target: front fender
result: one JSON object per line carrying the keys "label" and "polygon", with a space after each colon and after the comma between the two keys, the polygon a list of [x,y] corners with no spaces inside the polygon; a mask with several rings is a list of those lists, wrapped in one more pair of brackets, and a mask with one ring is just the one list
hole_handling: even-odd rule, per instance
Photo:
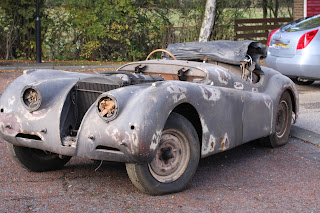
{"label": "front fender", "polygon": [[[0,104],[1,111],[0,116],[0,134],[5,140],[15,145],[24,146],[40,149],[62,154],[73,155],[73,151],[68,149],[63,149],[60,136],[60,121],[61,111],[65,102],[65,100],[70,90],[79,79],[88,75],[86,74],[73,73],[54,70],[31,70],[18,78],[11,84],[8,87],[1,97]],[[25,86],[32,86],[37,88],[40,92],[42,99],[41,107],[35,111],[29,111],[23,104],[21,100],[21,92]],[[20,135],[24,137],[17,137]]]}
{"label": "front fender", "polygon": [[81,126],[79,130],[79,136],[77,146],[77,155],[90,158],[104,158],[101,154],[97,154],[97,147],[106,147],[106,152],[114,151],[112,149],[118,150],[126,156],[125,161],[145,162],[149,162],[153,159],[155,151],[160,141],[162,130],[170,113],[175,107],[181,103],[189,102],[190,97],[194,96],[195,90],[200,90],[197,84],[175,81],[168,81],[164,82],[157,82],[150,84],[131,86],[110,91],[106,93],[111,95],[117,99],[119,110],[118,116],[114,120],[107,122],[100,118],[97,112],[96,103],[90,108],[84,118]]}

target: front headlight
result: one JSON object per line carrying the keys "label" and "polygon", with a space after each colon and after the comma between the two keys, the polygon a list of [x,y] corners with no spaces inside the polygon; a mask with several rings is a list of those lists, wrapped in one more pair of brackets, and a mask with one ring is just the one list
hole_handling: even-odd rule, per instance
{"label": "front headlight", "polygon": [[39,91],[36,87],[30,86],[26,86],[22,91],[21,96],[21,100],[23,104],[30,112],[35,111],[40,108],[42,99]]}
{"label": "front headlight", "polygon": [[108,96],[101,97],[98,102],[97,105],[97,111],[101,118],[107,121],[111,121],[111,120],[115,119],[118,113],[118,105],[116,100],[113,96],[107,95]]}

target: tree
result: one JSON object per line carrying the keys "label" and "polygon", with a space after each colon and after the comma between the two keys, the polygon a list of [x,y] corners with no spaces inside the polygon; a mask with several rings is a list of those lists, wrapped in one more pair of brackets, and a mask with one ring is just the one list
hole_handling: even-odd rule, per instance
{"label": "tree", "polygon": [[33,28],[34,24],[35,1],[31,1],[23,0],[19,1],[9,0],[0,2],[1,15],[0,17],[1,27],[4,27],[0,31],[0,36],[4,36],[3,37],[5,41],[5,46],[2,44],[1,48],[5,47],[6,51],[4,58],[5,60],[14,58],[19,57],[20,52],[25,52],[24,57],[29,58],[34,51],[34,45],[31,41],[31,38],[34,38],[34,32]]}
{"label": "tree", "polygon": [[[271,18],[273,17],[278,18],[276,17],[282,16],[287,13],[291,18],[292,16],[293,0],[261,0],[263,12],[263,18],[267,18],[267,17]],[[283,10],[288,9],[285,11]],[[269,15],[268,13],[269,11]]]}
{"label": "tree", "polygon": [[207,0],[206,5],[204,16],[201,29],[200,30],[199,38],[199,42],[204,42],[208,41],[213,28],[215,17],[216,4],[216,0]]}

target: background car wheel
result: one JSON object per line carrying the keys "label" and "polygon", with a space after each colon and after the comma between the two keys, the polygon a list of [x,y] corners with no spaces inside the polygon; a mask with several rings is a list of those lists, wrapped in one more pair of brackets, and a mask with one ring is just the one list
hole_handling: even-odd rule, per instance
{"label": "background car wheel", "polygon": [[262,144],[266,146],[273,147],[278,147],[283,145],[287,143],[291,127],[292,113],[292,103],[290,95],[288,91],[285,91],[282,95],[280,99],[279,103],[277,107],[277,111],[275,125],[275,133],[269,136],[262,139],[261,140]]}
{"label": "background car wheel", "polygon": [[163,130],[159,145],[154,158],[150,163],[141,164],[127,163],[126,167],[129,178],[136,187],[147,194],[158,195],[181,191],[186,186],[193,176],[196,171],[200,157],[200,147],[198,137],[196,131],[190,122],[184,117],[173,112],[168,119]]}
{"label": "background car wheel", "polygon": [[9,152],[15,161],[23,167],[32,171],[37,172],[53,170],[56,170],[61,168],[72,158],[69,156],[64,156],[60,159],[59,155],[54,153],[48,152],[42,150],[24,147],[18,146],[12,145],[14,144],[7,143],[7,147],[9,151]]}
{"label": "background car wheel", "polygon": [[294,83],[295,83],[299,85],[310,85],[315,82],[313,81],[315,80],[302,80],[298,78],[293,78],[295,79],[292,79]]}

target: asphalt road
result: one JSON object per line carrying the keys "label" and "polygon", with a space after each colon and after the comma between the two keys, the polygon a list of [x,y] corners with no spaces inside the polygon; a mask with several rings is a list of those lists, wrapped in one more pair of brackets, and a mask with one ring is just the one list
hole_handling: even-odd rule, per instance
{"label": "asphalt road", "polygon": [[298,121],[296,125],[296,126],[307,129],[314,132],[318,134],[320,134],[320,121],[319,123],[320,117],[320,81],[318,81],[308,86],[301,86],[297,85],[297,88],[299,92],[300,106],[300,113]]}
{"label": "asphalt road", "polygon": [[[30,172],[22,168],[13,161],[7,152],[5,142],[0,138],[0,212],[169,212],[285,212],[320,212],[320,182],[319,178],[320,170],[320,147],[316,145],[294,138],[290,138],[288,144],[276,149],[262,147],[253,142],[236,148],[201,160],[196,175],[185,191],[179,193],[155,197],[140,193],[131,183],[126,173],[124,164],[116,163],[104,163],[100,168],[90,160],[79,158],[73,158],[62,170],[49,172],[39,173]],[[305,101],[300,105],[302,113],[296,127],[303,126],[305,122],[312,127],[317,124],[308,123],[308,110],[313,110],[314,114],[311,120],[316,116],[318,97],[320,93],[320,85],[316,84],[310,87],[299,86],[300,99]],[[0,72],[0,95],[9,83],[22,73],[10,72]]]}

